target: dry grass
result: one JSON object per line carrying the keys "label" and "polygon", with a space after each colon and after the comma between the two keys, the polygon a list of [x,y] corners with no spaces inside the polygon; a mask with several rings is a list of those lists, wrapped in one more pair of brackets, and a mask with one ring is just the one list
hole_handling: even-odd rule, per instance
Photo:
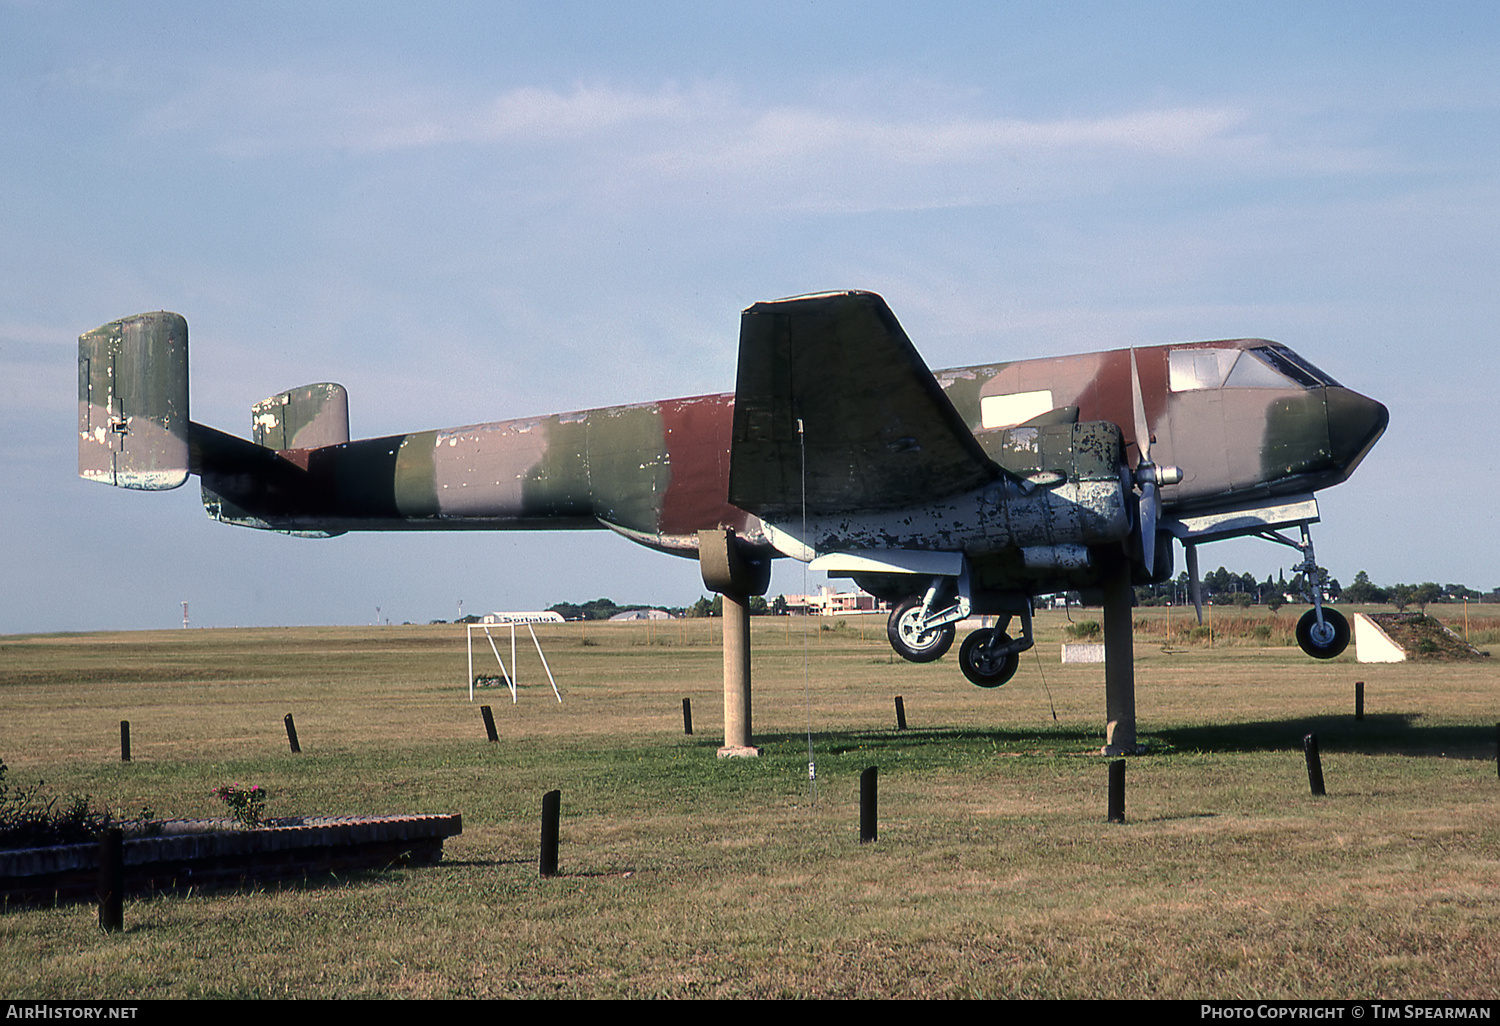
{"label": "dry grass", "polygon": [[[55,789],[85,791],[124,812],[149,804],[163,816],[216,813],[209,789],[234,780],[271,789],[270,813],[463,812],[466,832],[449,844],[445,865],[259,892],[129,902],[123,935],[99,935],[90,907],[10,911],[0,917],[0,987],[9,997],[371,996],[1326,997],[1494,997],[1500,945],[1500,846],[1494,754],[1497,676],[1489,665],[1315,663],[1284,647],[1166,645],[1140,630],[1137,707],[1151,754],[1130,761],[1126,825],[1105,824],[1102,667],[1058,664],[1064,618],[1048,613],[1015,681],[992,694],[965,685],[951,658],[926,667],[891,659],[881,623],[756,621],[755,720],[761,760],[717,761],[720,656],[711,623],[546,628],[541,633],[566,701],[557,705],[533,655],[521,658],[521,702],[490,691],[502,741],[490,746],[467,698],[462,634],[455,628],[199,631],[0,639],[0,688],[6,711],[0,752],[19,782],[41,776]],[[563,789],[562,877],[543,881],[535,873],[540,795]],[[858,772],[880,767],[880,842],[858,844]],[[1299,740],[1311,728],[1321,736],[1329,798],[1309,798]],[[118,720],[131,719],[135,762],[118,762]],[[305,752],[289,755],[280,718],[293,711]],[[1366,681],[1366,721],[1352,721],[1353,680]],[[682,697],[692,697],[697,734],[681,735]],[[903,695],[911,730],[895,732],[892,698]],[[815,794],[806,777],[809,725],[819,778]]]}

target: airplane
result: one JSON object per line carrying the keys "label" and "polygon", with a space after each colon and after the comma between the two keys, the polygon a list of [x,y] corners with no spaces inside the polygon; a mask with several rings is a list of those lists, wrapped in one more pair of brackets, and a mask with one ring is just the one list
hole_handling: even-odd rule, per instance
{"label": "airplane", "polygon": [[1259,339],[1192,342],[930,371],[880,295],[843,290],[757,303],[742,311],[736,391],[356,440],[349,439],[347,393],[332,382],[301,386],[253,404],[251,441],[189,420],[186,320],[173,312],[148,313],[112,322],[79,337],[79,473],[87,479],[135,489],[169,489],[198,474],[207,514],[224,523],[315,537],[374,530],[607,529],[659,551],[709,561],[700,532],[727,531],[736,590],[763,594],[774,557],[800,559],[894,604],[887,631],[893,650],[915,663],[938,660],[952,647],[958,624],[975,614],[998,620],[967,635],[957,658],[963,675],[982,688],[1004,685],[1033,641],[1031,615],[1035,596],[1074,589],[1105,605],[1106,639],[1132,601],[1129,587],[1171,578],[1173,539],[1184,546],[1200,616],[1196,546],[1230,537],[1257,536],[1298,549],[1312,607],[1296,628],[1299,645],[1314,658],[1333,658],[1349,644],[1349,624],[1323,601],[1309,527],[1319,519],[1314,492],[1347,480],[1389,424],[1385,406],[1343,386],[1283,344]]}

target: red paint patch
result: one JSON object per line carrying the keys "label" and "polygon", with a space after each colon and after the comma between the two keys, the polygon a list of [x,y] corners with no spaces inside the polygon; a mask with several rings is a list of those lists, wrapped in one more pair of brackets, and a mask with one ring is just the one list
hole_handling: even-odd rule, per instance
{"label": "red paint patch", "polygon": [[671,481],[662,500],[660,530],[667,534],[692,534],[699,530],[723,526],[742,531],[748,522],[749,514],[727,503],[727,492],[734,405],[732,393],[663,401],[659,404],[671,470]]}

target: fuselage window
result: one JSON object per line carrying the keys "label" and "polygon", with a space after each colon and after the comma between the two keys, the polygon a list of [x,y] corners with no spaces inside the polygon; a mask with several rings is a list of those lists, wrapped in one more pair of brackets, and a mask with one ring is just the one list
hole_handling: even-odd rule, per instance
{"label": "fuselage window", "polygon": [[1169,387],[1173,392],[1221,388],[1239,355],[1239,350],[1219,349],[1181,349],[1169,351]]}

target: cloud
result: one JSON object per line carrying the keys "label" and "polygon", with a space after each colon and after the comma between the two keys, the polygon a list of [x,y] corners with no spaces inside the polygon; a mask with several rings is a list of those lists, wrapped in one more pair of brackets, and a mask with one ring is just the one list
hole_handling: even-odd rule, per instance
{"label": "cloud", "polygon": [[151,107],[141,119],[141,133],[156,136],[196,136],[212,152],[235,157],[268,157],[284,153],[334,151],[374,153],[433,147],[509,143],[543,144],[589,137],[631,125],[667,126],[712,115],[722,107],[709,87],[682,91],[670,86],[648,94],[579,84],[567,92],[528,86],[480,97],[450,93],[427,86],[340,72],[305,72],[288,69],[241,71],[221,69],[208,73],[197,85]]}
{"label": "cloud", "polygon": [[329,153],[382,166],[418,158],[434,174],[460,174],[455,186],[499,189],[512,205],[519,195],[627,217],[631,210],[711,210],[717,213],[862,213],[875,210],[924,210],[1104,195],[1134,186],[1156,187],[1372,171],[1392,161],[1360,142],[1325,142],[1313,121],[1283,120],[1237,105],[1178,105],[1084,117],[1032,118],[972,111],[976,98],[925,90],[918,108],[894,86],[885,94],[792,105],[755,104],[722,82],[628,90],[604,84],[576,84],[568,90],[526,85],[486,95],[343,72],[219,70],[143,115],[141,132],[178,138],[230,159],[319,159]]}
{"label": "cloud", "polygon": [[630,126],[660,131],[696,126],[704,132],[748,135],[763,144],[774,139],[796,148],[876,147],[905,160],[929,161],[969,157],[999,150],[1050,150],[1105,147],[1145,152],[1188,152],[1233,129],[1246,115],[1228,108],[1188,108],[1138,111],[1112,116],[1036,121],[1010,117],[953,117],[939,110],[883,116],[866,112],[882,103],[880,97],[865,96],[866,105],[849,113],[847,99],[838,107],[761,107],[739,100],[732,89],[720,83],[700,83],[689,88],[668,84],[650,92],[579,83],[566,91],[527,85],[488,96],[465,95],[422,85],[340,72],[305,72],[284,68],[247,71],[213,70],[192,87],[152,107],[143,118],[143,131],[165,134],[203,134],[216,146],[244,153],[320,148],[371,150],[509,141],[543,142],[588,137]]}

